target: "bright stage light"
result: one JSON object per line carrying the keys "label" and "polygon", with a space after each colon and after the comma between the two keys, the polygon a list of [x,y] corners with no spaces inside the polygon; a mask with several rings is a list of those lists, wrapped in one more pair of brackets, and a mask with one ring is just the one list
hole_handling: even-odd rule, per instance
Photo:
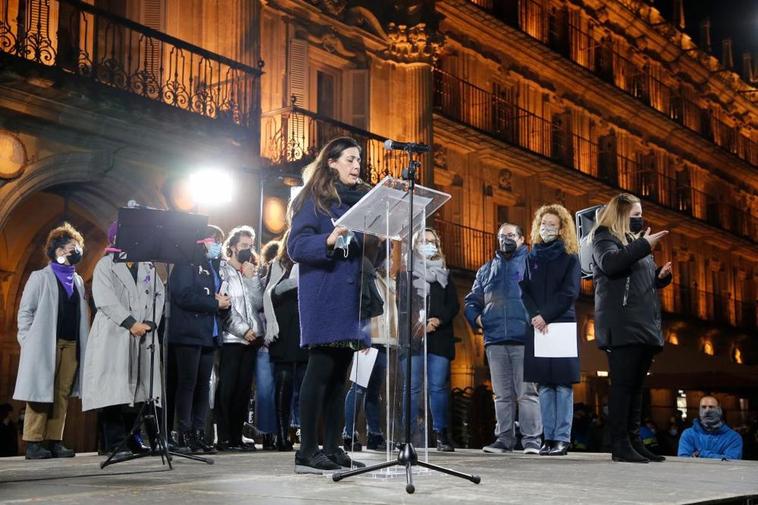
{"label": "bright stage light", "polygon": [[227,204],[232,201],[234,190],[233,180],[230,174],[226,171],[215,169],[209,169],[196,172],[190,175],[189,180],[189,186],[193,201],[198,204],[209,206],[213,206]]}

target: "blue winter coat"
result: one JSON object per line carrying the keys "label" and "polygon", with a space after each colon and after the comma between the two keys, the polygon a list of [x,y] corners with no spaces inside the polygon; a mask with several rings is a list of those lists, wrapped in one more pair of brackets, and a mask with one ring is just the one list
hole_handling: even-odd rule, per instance
{"label": "blue winter coat", "polygon": [[476,318],[481,315],[485,345],[508,342],[524,344],[528,321],[527,314],[522,302],[519,284],[523,278],[525,269],[525,261],[528,251],[527,246],[520,246],[509,260],[498,250],[494,258],[480,268],[477,273],[471,290],[465,297],[465,315],[472,328],[479,329]]}
{"label": "blue winter coat", "polygon": [[706,431],[702,426],[699,419],[695,419],[691,427],[683,431],[679,443],[677,455],[681,457],[692,457],[694,452],[698,452],[698,457],[703,458],[724,459],[737,460],[742,459],[743,441],[739,434],[725,424],[713,432]]}
{"label": "blue winter coat", "polygon": [[332,205],[330,216],[318,211],[312,197],[304,201],[303,206],[293,217],[287,252],[295,262],[299,263],[298,296],[301,336],[301,347],[328,344],[341,341],[363,341],[366,347],[370,347],[370,338],[359,331],[359,321],[362,255],[361,249],[362,235],[357,233],[349,249],[349,254],[346,259],[340,249],[330,253],[325,241],[333,230],[332,218],[337,218],[345,213],[349,208],[346,204]]}
{"label": "blue winter coat", "polygon": [[[548,244],[540,243],[535,245],[527,258],[527,271],[521,284],[523,301],[530,319],[540,314],[547,324],[555,322],[576,322],[575,303],[580,291],[580,265],[577,255],[566,253],[563,241],[559,239]],[[579,358],[546,358],[534,356],[534,328],[530,325],[527,337],[524,362],[524,381],[550,385],[578,383],[580,378]]]}

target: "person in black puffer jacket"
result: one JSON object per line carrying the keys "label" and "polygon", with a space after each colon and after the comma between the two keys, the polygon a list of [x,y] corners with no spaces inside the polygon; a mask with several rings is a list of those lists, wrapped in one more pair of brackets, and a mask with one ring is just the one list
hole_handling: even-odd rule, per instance
{"label": "person in black puffer jacket", "polygon": [[594,286],[595,290],[595,332],[597,345],[607,352],[610,372],[609,421],[612,440],[612,460],[617,461],[645,463],[649,461],[664,461],[664,457],[653,454],[644,447],[639,436],[642,402],[642,385],[655,355],[662,350],[664,344],[661,329],[661,306],[656,290],[666,286],[672,282],[671,263],[667,262],[663,267],[656,267],[652,252],[659,240],[668,235],[668,230],[652,234],[649,227],[643,234],[642,207],[639,198],[629,194],[620,194],[611,199],[600,215],[591,235]]}

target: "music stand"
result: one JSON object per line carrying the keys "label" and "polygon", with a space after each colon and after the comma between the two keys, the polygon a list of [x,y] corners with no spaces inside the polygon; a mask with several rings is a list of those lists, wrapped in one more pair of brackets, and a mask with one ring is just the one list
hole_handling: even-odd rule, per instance
{"label": "music stand", "polygon": [[[209,221],[207,216],[163,210],[140,208],[120,208],[118,214],[118,226],[116,238],[114,262],[142,262],[165,263],[168,272],[169,264],[182,263],[197,264],[205,261],[204,251],[196,242],[204,236]],[[133,454],[122,458],[114,459],[142,423],[151,423],[155,430],[162,463],[167,464],[172,470],[171,455],[212,464],[212,459],[189,454],[181,454],[168,449],[167,437],[168,433],[166,416],[165,373],[161,376],[162,412],[162,423],[158,422],[156,399],[154,392],[155,347],[158,321],[153,321],[156,325],[151,329],[150,360],[150,380],[148,399],[143,403],[133,426],[126,438],[114,449],[105,461],[100,464],[101,469],[110,465],[148,456],[153,453]],[[163,356],[164,370],[167,363],[165,352],[170,323],[170,287],[167,281],[164,315],[164,335]],[[153,275],[153,320],[156,312],[155,289],[158,275]]]}

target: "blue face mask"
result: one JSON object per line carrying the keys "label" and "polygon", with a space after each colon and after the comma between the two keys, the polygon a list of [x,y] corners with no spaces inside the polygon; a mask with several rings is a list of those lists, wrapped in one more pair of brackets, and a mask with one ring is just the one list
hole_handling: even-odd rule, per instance
{"label": "blue face mask", "polygon": [[208,259],[216,259],[221,256],[222,248],[221,244],[215,243],[211,243],[213,244],[208,245],[206,255]]}

